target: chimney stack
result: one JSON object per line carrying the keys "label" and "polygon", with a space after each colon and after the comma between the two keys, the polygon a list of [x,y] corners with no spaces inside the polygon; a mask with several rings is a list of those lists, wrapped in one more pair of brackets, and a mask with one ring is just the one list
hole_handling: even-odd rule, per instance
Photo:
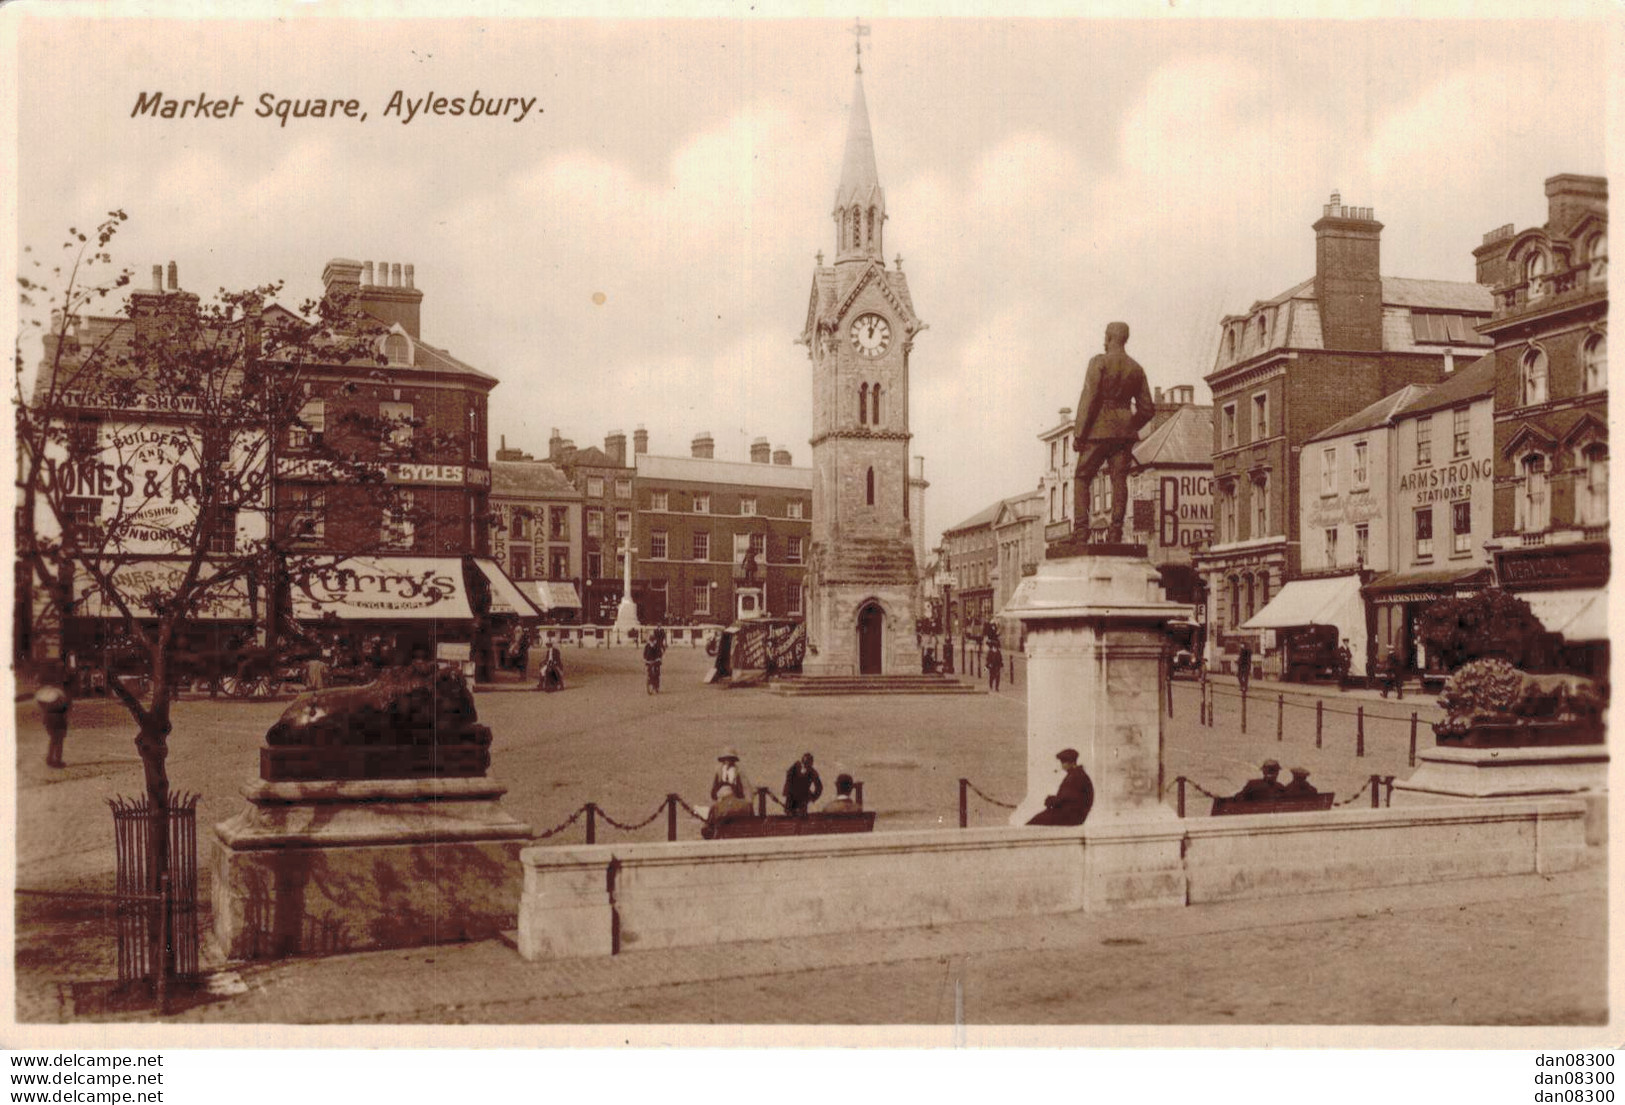
{"label": "chimney stack", "polygon": [[649,435],[645,427],[640,423],[633,433],[634,455],[648,454]]}
{"label": "chimney stack", "polygon": [[421,306],[423,293],[415,288],[414,265],[404,265],[405,280],[403,285],[403,264],[383,261],[362,263],[354,261],[336,259],[328,264],[323,279],[330,292],[338,284],[347,287],[356,294],[356,307],[389,326],[397,324],[413,339],[420,338]]}
{"label": "chimney stack", "polygon": [[1315,290],[1321,317],[1323,345],[1327,350],[1380,352],[1382,348],[1382,293],[1380,269],[1380,236],[1383,226],[1375,220],[1370,207],[1350,207],[1342,204],[1340,192],[1333,192],[1321,218],[1312,225],[1316,235]]}
{"label": "chimney stack", "polygon": [[792,464],[792,458],[791,454],[787,449],[780,447],[773,452],[772,457],[772,464],[782,466],[788,466]]}
{"label": "chimney stack", "polygon": [[1590,212],[1606,216],[1607,200],[1607,178],[1572,174],[1560,174],[1549,178],[1544,182],[1545,194],[1548,200],[1548,214],[1547,229],[1554,236],[1567,234],[1579,219]]}
{"label": "chimney stack", "polygon": [[163,292],[163,266],[160,264],[152,266],[152,292]]}
{"label": "chimney stack", "polygon": [[564,439],[560,442],[558,462],[562,464],[567,465],[571,464],[574,460],[577,449],[572,439]]}
{"label": "chimney stack", "polygon": [[714,459],[714,441],[711,434],[707,431],[702,431],[694,436],[691,443],[691,457],[698,459]]}
{"label": "chimney stack", "polygon": [[626,468],[626,435],[621,430],[613,430],[606,436],[604,450],[617,466]]}
{"label": "chimney stack", "polygon": [[172,260],[168,263],[168,291],[178,291],[178,270],[177,263]]}
{"label": "chimney stack", "polygon": [[750,448],[750,459],[752,463],[765,464],[770,464],[772,450],[768,439],[764,437],[759,437],[752,441]]}

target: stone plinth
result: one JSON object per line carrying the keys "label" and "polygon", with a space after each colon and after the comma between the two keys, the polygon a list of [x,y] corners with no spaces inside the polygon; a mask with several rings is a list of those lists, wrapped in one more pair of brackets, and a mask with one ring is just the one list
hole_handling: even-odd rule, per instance
{"label": "stone plinth", "polygon": [[419,945],[484,937],[513,926],[522,887],[516,858],[533,833],[499,806],[506,789],[486,778],[446,779],[252,783],[242,789],[247,802],[240,814],[215,826],[212,890],[216,937],[228,958],[252,958]]}
{"label": "stone plinth", "polygon": [[1587,803],[1586,839],[1589,844],[1602,844],[1607,832],[1607,782],[1609,758],[1604,745],[1588,744],[1567,746],[1479,747],[1441,746],[1418,753],[1419,766],[1409,779],[1395,781],[1392,805],[1401,806],[1544,796],[1573,796]]}
{"label": "stone plinth", "polygon": [[1162,723],[1166,691],[1166,623],[1189,616],[1191,607],[1164,600],[1157,570],[1141,555],[1089,555],[1044,561],[1017,589],[1003,613],[1020,618],[1026,630],[1028,722],[1028,779],[1026,796],[1010,819],[1012,825],[1024,824],[1056,789],[1062,774],[1055,754],[1067,747],[1075,748],[1095,787],[1095,804],[1088,821],[1089,830],[1118,819],[1170,819],[1174,813],[1163,801]]}

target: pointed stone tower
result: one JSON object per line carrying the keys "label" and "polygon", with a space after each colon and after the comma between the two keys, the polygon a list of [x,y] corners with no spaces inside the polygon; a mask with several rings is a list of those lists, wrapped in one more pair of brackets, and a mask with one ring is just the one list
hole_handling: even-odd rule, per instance
{"label": "pointed stone tower", "polygon": [[812,365],[813,413],[812,435],[813,505],[807,616],[810,649],[803,667],[808,675],[919,674],[915,629],[918,600],[910,482],[909,364],[914,338],[925,327],[915,313],[900,263],[888,270],[883,254],[885,195],[879,181],[860,65],[857,69],[842,168],[834,203],[835,258],[830,266],[819,253],[801,343],[807,346]]}

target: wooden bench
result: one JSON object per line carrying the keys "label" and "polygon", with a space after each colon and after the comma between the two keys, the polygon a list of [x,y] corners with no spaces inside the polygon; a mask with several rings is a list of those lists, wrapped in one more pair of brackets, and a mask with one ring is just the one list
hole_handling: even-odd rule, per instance
{"label": "wooden bench", "polygon": [[1310,812],[1332,809],[1335,795],[1329,792],[1322,792],[1311,796],[1264,801],[1246,800],[1235,797],[1215,797],[1210,816],[1254,814]]}
{"label": "wooden bench", "polygon": [[733,818],[719,822],[714,827],[712,839],[813,835],[872,832],[876,815],[872,810],[853,813],[811,813],[803,817],[793,817],[782,815]]}

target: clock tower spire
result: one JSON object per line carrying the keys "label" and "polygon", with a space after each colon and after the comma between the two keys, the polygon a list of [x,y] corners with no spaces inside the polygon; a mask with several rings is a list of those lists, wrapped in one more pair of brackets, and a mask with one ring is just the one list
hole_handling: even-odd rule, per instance
{"label": "clock tower spire", "polygon": [[834,209],[836,248],[832,265],[819,254],[801,342],[812,360],[813,512],[807,602],[809,652],[803,668],[810,675],[900,674],[918,671],[915,630],[919,604],[910,499],[909,372],[914,339],[926,326],[916,315],[901,267],[887,269],[882,250],[886,213],[861,71],[861,37],[869,29],[855,24],[859,58]]}

